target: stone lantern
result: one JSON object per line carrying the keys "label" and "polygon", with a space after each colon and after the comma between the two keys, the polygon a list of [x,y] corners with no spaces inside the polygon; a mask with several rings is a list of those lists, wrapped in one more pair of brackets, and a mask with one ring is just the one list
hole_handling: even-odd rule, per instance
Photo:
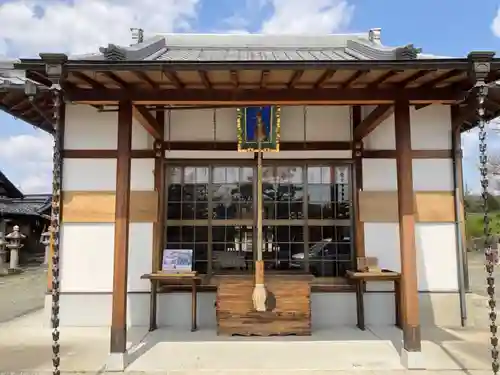
{"label": "stone lantern", "polygon": [[50,226],[45,233],[44,231],[41,235],[40,242],[40,243],[44,245],[45,247],[44,263],[42,264],[46,265],[49,263],[50,251],[51,236],[52,230]]}
{"label": "stone lantern", "polygon": [[4,233],[0,231],[0,276],[8,274],[8,270],[5,263],[6,258],[5,256],[6,252],[5,249],[7,242],[4,237]]}
{"label": "stone lantern", "polygon": [[6,246],[10,251],[10,264],[9,269],[15,272],[19,270],[19,250],[24,246],[21,242],[26,236],[20,232],[18,224],[13,227],[13,232],[9,233],[6,237],[7,241],[8,242]]}

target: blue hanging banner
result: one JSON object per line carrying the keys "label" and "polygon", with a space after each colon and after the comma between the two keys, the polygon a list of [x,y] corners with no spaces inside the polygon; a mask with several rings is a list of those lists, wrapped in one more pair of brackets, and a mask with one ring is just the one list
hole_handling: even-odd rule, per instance
{"label": "blue hanging banner", "polygon": [[255,152],[258,148],[258,137],[260,128],[261,146],[261,150],[267,152],[279,152],[280,128],[280,106],[257,106],[253,107],[237,108],[237,126],[238,152]]}

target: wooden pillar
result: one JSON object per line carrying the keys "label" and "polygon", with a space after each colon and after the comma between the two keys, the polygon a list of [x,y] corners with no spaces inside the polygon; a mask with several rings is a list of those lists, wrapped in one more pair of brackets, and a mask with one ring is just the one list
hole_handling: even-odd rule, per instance
{"label": "wooden pillar", "polygon": [[114,262],[113,281],[112,314],[110,349],[111,354],[122,354],[126,353],[127,291],[128,259],[129,229],[130,200],[131,157],[132,125],[132,103],[128,101],[119,102],[118,121],[117,169],[116,181],[115,223],[114,238]]}
{"label": "wooden pillar", "polygon": [[417,278],[417,263],[415,239],[415,209],[413,185],[410,118],[409,102],[405,100],[397,100],[395,104],[394,116],[395,124],[398,201],[401,268],[402,277],[401,282],[401,308],[403,324],[403,349],[407,352],[421,352],[420,320],[419,315],[419,302]]}
{"label": "wooden pillar", "polygon": [[[165,173],[163,140],[155,139],[153,147],[155,152],[154,175],[154,185],[158,198],[157,216],[153,226],[153,238],[152,261],[152,272],[158,272],[161,268],[161,264],[162,250],[164,246],[165,220]],[[150,305],[150,320],[149,331],[157,330],[157,299],[158,287],[157,283],[151,282]],[[159,132],[164,138],[165,116],[165,111],[158,111],[156,114],[156,119],[160,127]]]}
{"label": "wooden pillar", "polygon": [[[354,161],[354,177],[351,182],[353,186],[353,204],[354,226],[354,245],[356,257],[365,257],[364,224],[360,219],[360,213],[359,202],[360,194],[363,189],[362,158],[363,141],[353,141],[353,146],[352,150]],[[353,135],[355,129],[362,122],[361,110],[361,106],[353,106],[352,109]],[[357,265],[355,260],[355,266]]]}
{"label": "wooden pillar", "polygon": [[463,255],[464,286],[466,291],[470,291],[470,284],[468,270],[467,250],[466,227],[464,203],[465,203],[464,196],[463,163],[463,155],[461,137],[461,126],[458,106],[451,106],[452,130],[452,150],[455,156],[455,162],[457,185],[455,189],[455,194],[457,194],[461,203],[460,207],[460,211],[458,214],[461,238],[460,238]]}

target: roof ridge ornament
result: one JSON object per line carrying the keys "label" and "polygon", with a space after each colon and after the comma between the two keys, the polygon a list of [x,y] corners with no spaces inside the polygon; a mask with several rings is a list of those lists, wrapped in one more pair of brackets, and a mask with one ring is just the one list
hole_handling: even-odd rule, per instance
{"label": "roof ridge ornament", "polygon": [[99,50],[103,55],[105,59],[105,60],[118,61],[123,61],[127,59],[127,53],[125,49],[121,47],[111,43],[106,47],[100,47]]}
{"label": "roof ridge ornament", "polygon": [[408,45],[401,47],[396,48],[394,52],[395,54],[395,59],[398,60],[413,60],[417,59],[418,54],[422,52],[422,48],[417,48],[412,44],[408,44]]}
{"label": "roof ridge ornament", "polygon": [[381,28],[373,28],[369,30],[369,35],[368,35],[370,42],[377,43],[381,44]]}

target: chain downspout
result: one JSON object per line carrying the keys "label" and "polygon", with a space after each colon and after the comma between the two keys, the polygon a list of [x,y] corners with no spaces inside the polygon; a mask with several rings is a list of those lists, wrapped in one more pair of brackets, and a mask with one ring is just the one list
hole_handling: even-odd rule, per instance
{"label": "chain downspout", "polygon": [[54,136],[53,159],[52,203],[51,226],[52,260],[52,306],[51,317],[52,329],[53,375],[60,375],[60,348],[59,341],[60,337],[59,324],[59,312],[60,308],[59,304],[60,294],[60,266],[59,268],[60,254],[59,248],[60,240],[60,211],[62,159],[61,154],[61,130],[62,124],[61,109],[62,93],[57,89],[53,91],[54,99]]}
{"label": "chain downspout", "polygon": [[484,104],[488,94],[488,86],[486,82],[487,75],[490,71],[490,62],[478,61],[474,63],[474,72],[476,76],[476,82],[475,87],[477,99],[477,111],[479,118],[479,154],[481,191],[482,207],[483,205],[484,243],[485,267],[487,274],[487,288],[489,312],[490,328],[491,337],[490,338],[492,363],[492,370],[495,375],[499,372],[500,367],[498,359],[499,355],[498,346],[498,328],[496,323],[497,315],[496,310],[495,287],[494,269],[497,256],[492,250],[492,240],[489,213],[488,210],[488,189],[489,183],[488,178],[487,133],[486,129],[487,121],[485,108]]}

